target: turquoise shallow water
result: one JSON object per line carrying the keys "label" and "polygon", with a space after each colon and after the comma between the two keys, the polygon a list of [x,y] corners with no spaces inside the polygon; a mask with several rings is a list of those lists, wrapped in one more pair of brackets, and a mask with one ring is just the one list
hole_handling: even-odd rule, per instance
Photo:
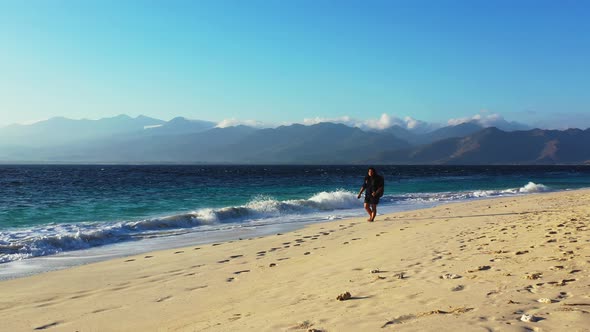
{"label": "turquoise shallow water", "polygon": [[[63,252],[175,234],[249,225],[275,224],[345,216],[358,213],[362,203],[355,198],[366,171],[366,167],[354,166],[128,166],[7,165],[0,167],[0,263]],[[383,166],[376,169],[386,178],[386,192],[380,207],[393,209],[401,203],[405,206],[427,202],[440,202],[590,187],[590,166]]]}

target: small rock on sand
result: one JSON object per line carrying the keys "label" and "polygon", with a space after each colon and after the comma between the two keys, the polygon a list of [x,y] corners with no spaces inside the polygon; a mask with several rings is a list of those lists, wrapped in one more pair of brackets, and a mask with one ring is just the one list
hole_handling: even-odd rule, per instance
{"label": "small rock on sand", "polygon": [[336,299],[340,301],[344,301],[349,299],[351,298],[351,294],[349,292],[345,292],[345,293],[338,295]]}
{"label": "small rock on sand", "polygon": [[532,274],[526,275],[526,277],[525,278],[530,280],[534,280],[539,279],[542,277],[542,273],[534,273]]}
{"label": "small rock on sand", "polygon": [[523,314],[520,319],[521,321],[526,322],[534,322],[538,319],[536,317],[531,314]]}

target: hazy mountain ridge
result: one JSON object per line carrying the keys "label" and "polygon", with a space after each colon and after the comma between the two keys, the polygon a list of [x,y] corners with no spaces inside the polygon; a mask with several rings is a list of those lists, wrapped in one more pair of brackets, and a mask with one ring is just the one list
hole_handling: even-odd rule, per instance
{"label": "hazy mountain ridge", "polygon": [[166,123],[165,121],[148,117],[141,115],[135,118],[132,118],[126,115],[119,115],[114,117],[95,120],[82,119],[80,120],[74,120],[62,117],[56,117],[28,125],[22,125],[16,124],[0,128],[0,146],[39,147],[64,144],[86,140],[98,139],[120,134],[127,134],[133,132],[143,131],[146,126],[153,126],[162,125]]}
{"label": "hazy mountain ridge", "polygon": [[590,162],[590,130],[570,129],[564,131],[535,129],[526,131],[520,131],[506,132],[491,126],[465,137],[444,139],[431,144],[409,149],[383,151],[371,161],[382,163],[424,164],[582,164]]}
{"label": "hazy mountain ridge", "polygon": [[359,163],[410,164],[526,164],[587,163],[590,159],[590,130],[571,129],[563,131],[538,129],[522,131],[504,131],[493,127],[485,128],[473,121],[445,127],[426,133],[417,133],[397,125],[380,131],[367,131],[345,125],[326,122],[308,126],[297,124],[266,129],[260,129],[244,126],[217,128],[213,122],[186,119],[181,117],[166,121],[141,116],[134,118],[121,115],[116,117],[98,120],[73,120],[62,118],[54,118],[28,126],[18,125],[0,128],[0,162],[36,162],[47,163],[60,162],[83,163],[171,163],[302,164],[311,163],[340,164]]}

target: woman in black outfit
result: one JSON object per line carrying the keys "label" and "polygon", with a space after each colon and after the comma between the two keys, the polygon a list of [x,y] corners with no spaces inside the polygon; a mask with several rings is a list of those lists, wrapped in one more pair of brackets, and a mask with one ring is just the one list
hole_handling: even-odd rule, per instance
{"label": "woman in black outfit", "polygon": [[368,170],[368,174],[369,175],[365,176],[364,183],[360,190],[357,198],[360,198],[364,190],[365,192],[364,208],[369,215],[369,219],[367,221],[371,222],[375,219],[377,212],[377,207],[380,198],[383,194],[384,190],[384,178],[377,174],[376,170],[372,166]]}

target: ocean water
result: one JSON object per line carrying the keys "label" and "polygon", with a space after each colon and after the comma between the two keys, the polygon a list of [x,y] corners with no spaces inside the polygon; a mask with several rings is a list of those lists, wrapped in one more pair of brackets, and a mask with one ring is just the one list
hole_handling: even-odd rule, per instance
{"label": "ocean water", "polygon": [[[114,256],[199,242],[215,241],[222,232],[225,238],[253,236],[308,223],[364,215],[362,201],[355,198],[366,172],[365,166],[192,166],[26,165],[0,165],[0,275],[15,266],[8,263],[20,262],[42,257],[72,257],[107,252]],[[386,179],[386,189],[379,208],[380,213],[422,208],[446,202],[501,196],[521,195],[549,191],[569,190],[590,187],[590,166],[383,166],[376,169]]]}

